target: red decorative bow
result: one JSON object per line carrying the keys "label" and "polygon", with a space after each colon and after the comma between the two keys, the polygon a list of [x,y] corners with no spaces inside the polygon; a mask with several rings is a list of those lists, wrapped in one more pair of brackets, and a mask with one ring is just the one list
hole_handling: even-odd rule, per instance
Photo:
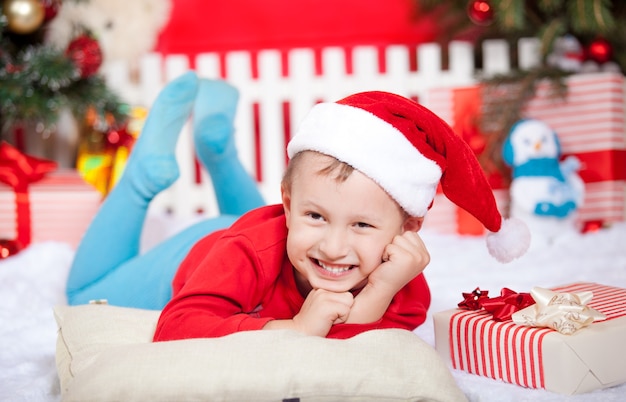
{"label": "red decorative bow", "polygon": [[56,162],[26,155],[7,143],[3,141],[0,145],[0,181],[11,186],[15,193],[16,200],[17,242],[20,246],[24,247],[31,243],[31,230],[30,203],[28,191],[28,185],[41,179],[48,173],[58,168]]}
{"label": "red decorative bow", "polygon": [[464,300],[459,303],[458,306],[460,308],[470,310],[478,310],[482,308],[482,304],[481,303],[483,299],[488,299],[488,291],[481,290],[477,287],[470,293],[462,293]]}
{"label": "red decorative bow", "polygon": [[506,321],[510,320],[513,313],[536,303],[529,293],[518,293],[505,287],[501,291],[500,296],[491,298],[488,297],[488,291],[477,288],[470,293],[462,293],[464,300],[457,304],[459,308],[470,310],[478,310],[483,309],[492,314],[495,321]]}
{"label": "red decorative bow", "polygon": [[495,297],[483,300],[481,304],[486,311],[492,314],[495,321],[506,321],[510,320],[513,313],[536,303],[529,293],[519,293],[507,288],[503,288],[499,297]]}

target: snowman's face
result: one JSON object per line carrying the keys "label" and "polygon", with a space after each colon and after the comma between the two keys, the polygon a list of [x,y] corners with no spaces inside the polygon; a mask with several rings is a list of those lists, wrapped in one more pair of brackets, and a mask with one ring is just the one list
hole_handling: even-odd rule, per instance
{"label": "snowman's face", "polygon": [[520,124],[511,135],[511,141],[514,151],[514,164],[519,165],[532,159],[543,158],[558,158],[560,152],[557,137],[550,127],[539,121],[529,121]]}

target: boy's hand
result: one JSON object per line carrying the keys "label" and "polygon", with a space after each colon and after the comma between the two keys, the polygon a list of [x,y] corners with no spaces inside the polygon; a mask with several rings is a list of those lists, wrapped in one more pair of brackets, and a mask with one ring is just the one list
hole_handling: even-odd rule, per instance
{"label": "boy's hand", "polygon": [[382,258],[383,262],[370,275],[368,279],[368,284],[376,288],[383,288],[394,294],[423,271],[430,261],[430,256],[420,236],[416,232],[406,231],[400,235],[396,235],[392,241],[384,250]]}
{"label": "boy's hand", "polygon": [[400,235],[395,236],[391,244],[387,245],[382,256],[383,261],[370,275],[366,285],[356,297],[348,319],[347,323],[370,323],[379,320],[384,314],[396,293],[415,277],[421,273],[430,261],[430,256],[423,242],[416,232],[407,231]]}
{"label": "boy's hand", "polygon": [[314,289],[309,292],[299,313],[293,319],[295,329],[303,333],[325,337],[333,324],[346,322],[355,298],[350,292],[336,293],[321,289]]}

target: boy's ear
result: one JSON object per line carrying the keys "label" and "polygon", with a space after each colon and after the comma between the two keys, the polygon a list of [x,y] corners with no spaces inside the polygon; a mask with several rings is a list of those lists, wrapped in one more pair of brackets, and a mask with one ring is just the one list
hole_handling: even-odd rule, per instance
{"label": "boy's ear", "polygon": [[408,217],[405,221],[403,226],[403,230],[406,231],[418,232],[421,229],[424,219],[423,217]]}
{"label": "boy's ear", "polygon": [[290,192],[287,190],[282,186],[281,187],[281,196],[283,207],[285,214],[287,225],[288,228],[289,226],[289,222],[291,202]]}

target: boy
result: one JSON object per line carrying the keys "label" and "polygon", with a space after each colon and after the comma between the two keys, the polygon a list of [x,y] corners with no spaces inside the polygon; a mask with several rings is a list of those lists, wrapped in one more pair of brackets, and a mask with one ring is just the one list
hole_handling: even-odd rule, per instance
{"label": "boy", "polygon": [[[417,103],[397,95],[381,92],[366,92],[350,96],[338,102],[315,105],[287,147],[291,160],[282,184],[282,204],[253,209],[225,231],[217,231],[199,240],[174,275],[172,298],[163,309],[154,337],[154,341],[221,336],[243,330],[289,328],[311,335],[344,338],[375,328],[403,328],[412,330],[425,320],[430,297],[422,272],[429,261],[428,252],[417,234],[440,181],[447,196],[474,215],[492,232],[503,232],[502,218],[496,208],[492,193],[471,150],[443,121]],[[489,249],[499,260],[508,261],[522,254],[527,247],[527,238],[504,235],[504,239],[488,238]],[[513,227],[505,232],[528,234]]]}
{"label": "boy", "polygon": [[[312,335],[345,338],[375,328],[403,328],[412,330],[424,321],[430,300],[428,288],[421,273],[429,261],[428,252],[417,234],[440,181],[446,194],[474,214],[493,232],[501,230],[501,216],[497,211],[491,191],[471,150],[443,121],[417,103],[397,95],[381,92],[366,92],[350,96],[336,103],[317,104],[306,117],[288,146],[290,161],[282,185],[282,205],[265,207],[248,213],[225,232],[208,236],[194,247],[176,275],[173,299],[162,312],[154,338],[158,341],[195,337],[214,337],[244,330],[288,328]],[[507,260],[526,249],[527,245],[513,255],[494,250],[497,258]],[[464,198],[469,193],[478,199]]]}

